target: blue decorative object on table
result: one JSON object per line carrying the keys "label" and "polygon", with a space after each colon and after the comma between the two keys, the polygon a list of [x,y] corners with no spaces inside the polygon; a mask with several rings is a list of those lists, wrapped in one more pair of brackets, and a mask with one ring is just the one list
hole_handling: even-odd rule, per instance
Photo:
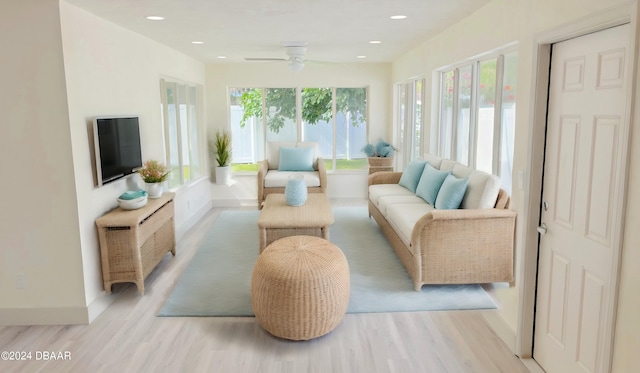
{"label": "blue decorative object on table", "polygon": [[289,177],[289,178],[285,187],[285,200],[288,205],[293,206],[299,206],[303,205],[306,201],[307,197],[307,187],[302,174],[297,174]]}
{"label": "blue decorative object on table", "polygon": [[118,199],[118,203],[120,208],[127,210],[132,210],[140,208],[146,205],[148,196],[147,192],[143,190],[139,190],[137,191],[128,191],[120,195]]}

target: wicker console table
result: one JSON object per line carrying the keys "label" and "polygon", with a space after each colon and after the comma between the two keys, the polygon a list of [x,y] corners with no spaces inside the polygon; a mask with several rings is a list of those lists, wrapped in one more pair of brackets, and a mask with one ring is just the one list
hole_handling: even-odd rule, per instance
{"label": "wicker console table", "polygon": [[147,205],[137,210],[126,210],[119,208],[112,210],[96,220],[99,237],[104,288],[107,293],[111,293],[112,283],[131,282],[136,284],[140,294],[144,295],[144,280],[166,254],[170,251],[175,257],[175,238],[173,193],[164,193],[159,199],[149,199]]}

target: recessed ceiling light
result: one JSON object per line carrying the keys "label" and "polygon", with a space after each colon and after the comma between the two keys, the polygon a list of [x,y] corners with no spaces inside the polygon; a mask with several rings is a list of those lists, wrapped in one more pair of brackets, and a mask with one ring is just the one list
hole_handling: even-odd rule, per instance
{"label": "recessed ceiling light", "polygon": [[228,57],[221,55],[216,57],[219,59],[225,59]]}
{"label": "recessed ceiling light", "polygon": [[379,44],[383,43],[379,40],[373,40],[368,42],[371,44]]}
{"label": "recessed ceiling light", "polygon": [[407,18],[407,16],[405,15],[393,15],[395,16],[391,16],[390,18],[395,20],[399,20]]}
{"label": "recessed ceiling light", "polygon": [[164,20],[164,17],[160,16],[147,16],[146,18],[149,20],[157,21]]}
{"label": "recessed ceiling light", "polygon": [[363,55],[358,55],[360,56],[356,56],[356,58],[360,59],[364,59],[367,57]]}
{"label": "recessed ceiling light", "polygon": [[203,41],[192,41],[192,44],[199,44],[197,45],[201,44],[205,44],[204,43]]}

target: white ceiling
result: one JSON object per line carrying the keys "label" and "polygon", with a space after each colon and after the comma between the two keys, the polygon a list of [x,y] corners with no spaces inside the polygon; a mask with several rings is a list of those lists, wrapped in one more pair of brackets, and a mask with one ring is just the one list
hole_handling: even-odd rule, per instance
{"label": "white ceiling", "polygon": [[[308,47],[306,58],[312,60],[344,63],[353,62],[388,62],[483,6],[491,0],[64,0],[102,18],[136,32],[205,62],[214,63],[242,62],[247,57],[287,58],[283,43],[291,41],[306,41]],[[164,21],[150,21],[145,18],[151,15],[165,16]],[[405,20],[391,20],[390,15],[407,15]],[[370,40],[380,40],[382,44],[369,44]],[[203,41],[202,45],[194,45],[191,41]],[[365,55],[366,59],[355,59],[359,55]],[[216,58],[221,55],[226,56],[224,60]]]}

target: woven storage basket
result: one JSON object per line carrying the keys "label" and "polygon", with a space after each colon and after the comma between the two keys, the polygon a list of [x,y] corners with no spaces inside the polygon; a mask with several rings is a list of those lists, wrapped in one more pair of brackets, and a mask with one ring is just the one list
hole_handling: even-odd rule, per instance
{"label": "woven storage basket", "polygon": [[347,310],[350,292],[349,268],[345,256],[337,246],[322,238],[307,236],[292,236],[277,240],[268,246],[258,258],[254,268],[251,283],[251,292],[252,306],[257,320],[262,327],[274,336],[294,340],[307,340],[327,334],[339,324]]}
{"label": "woven storage basket", "polygon": [[376,167],[388,167],[393,165],[393,158],[391,157],[369,157],[368,160],[369,166]]}

